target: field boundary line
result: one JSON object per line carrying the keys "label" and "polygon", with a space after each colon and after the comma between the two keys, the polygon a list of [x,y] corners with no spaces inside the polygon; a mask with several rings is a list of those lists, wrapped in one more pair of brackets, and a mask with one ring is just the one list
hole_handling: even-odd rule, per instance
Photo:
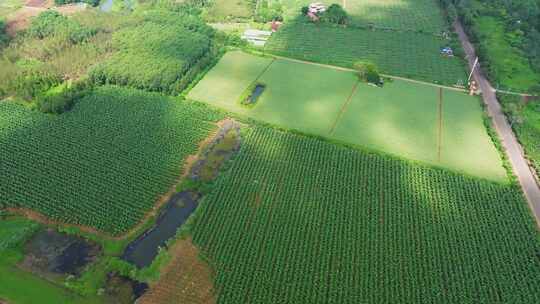
{"label": "field boundary line", "polygon": [[273,58],[269,64],[259,73],[252,83],[252,84],[257,82],[267,71],[270,67],[276,60],[276,58]]}
{"label": "field boundary line", "polygon": [[345,102],[342,106],[339,113],[331,127],[330,131],[329,132],[330,135],[334,135],[333,134],[337,125],[341,118],[344,114],[346,110],[357,90],[361,80],[357,80],[352,89],[350,94]]}
{"label": "field boundary line", "polygon": [[[386,74],[380,74],[380,75],[387,78],[395,79],[413,83],[442,88],[455,91],[462,92],[468,92],[466,89],[432,83],[424,81],[418,80],[397,76]],[[291,61],[294,62],[301,63],[323,67],[325,67],[337,70],[349,72],[356,72],[356,70],[349,68],[342,67],[328,64],[319,63],[297,59],[267,53],[265,54],[278,59]]]}

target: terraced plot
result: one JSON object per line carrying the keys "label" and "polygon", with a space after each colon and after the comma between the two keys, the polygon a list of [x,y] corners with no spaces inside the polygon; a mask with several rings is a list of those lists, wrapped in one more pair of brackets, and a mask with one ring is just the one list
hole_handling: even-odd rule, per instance
{"label": "terraced plot", "polygon": [[[313,134],[423,162],[498,181],[507,180],[499,155],[485,130],[479,101],[460,92],[443,89],[443,100],[439,100],[439,88],[432,86],[395,80],[379,88],[360,83],[352,72],[280,59],[274,61],[239,52],[231,52],[226,54],[213,70],[189,93],[188,98],[206,102],[224,109],[283,127]],[[246,107],[240,103],[239,98],[250,85],[249,77],[254,81],[263,83],[267,86],[254,107]]]}

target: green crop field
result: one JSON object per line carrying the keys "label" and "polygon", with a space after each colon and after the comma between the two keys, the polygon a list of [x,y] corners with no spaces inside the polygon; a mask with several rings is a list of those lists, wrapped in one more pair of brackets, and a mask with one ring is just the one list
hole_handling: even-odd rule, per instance
{"label": "green crop field", "polygon": [[319,140],[257,127],[246,133],[241,151],[228,171],[217,181],[216,188],[203,202],[194,227],[194,240],[216,268],[217,303],[539,303],[540,295],[537,283],[540,279],[538,256],[540,241],[534,222],[519,189],[514,186],[497,184],[387,158],[336,146]]}
{"label": "green crop field", "polygon": [[74,109],[59,116],[41,114],[13,103],[0,103],[0,207],[21,207],[34,209],[51,218],[69,223],[86,225],[114,234],[123,233],[141,220],[145,212],[151,209],[160,195],[166,193],[180,174],[186,156],[195,152],[199,141],[205,138],[214,127],[214,122],[220,118],[200,105],[183,103],[158,95],[114,87],[103,87],[78,102]]}
{"label": "green crop field", "polygon": [[430,86],[400,81],[394,81],[381,88],[363,85],[359,87],[336,127],[332,137],[348,142],[364,145],[405,157],[438,165],[475,175],[502,181],[506,179],[506,174],[502,166],[500,157],[486,132],[482,118],[483,114],[479,99],[451,90],[443,90],[441,102],[439,100],[440,89]]}
{"label": "green crop field", "polygon": [[[358,82],[355,73],[281,59],[273,60],[238,52],[228,52],[188,95],[190,99],[203,101],[221,108],[280,126],[330,138],[449,168],[477,176],[499,181],[507,180],[499,155],[483,126],[482,111],[479,101],[460,92],[443,89],[443,100],[439,103],[439,89],[433,86],[395,80],[386,84],[382,89]],[[246,107],[240,104],[239,99],[243,91],[256,79],[267,86],[254,107]]]}
{"label": "green crop field", "polygon": [[452,85],[466,81],[465,69],[462,59],[455,57],[445,57],[440,55],[440,48],[448,43],[435,36],[412,32],[376,31],[354,28],[333,27],[321,25],[317,26],[307,23],[294,22],[286,24],[272,36],[265,47],[265,51],[270,53],[305,60],[347,67],[351,67],[358,60],[370,61],[376,64],[382,73],[427,81]]}
{"label": "green crop field", "polygon": [[[381,28],[388,28],[402,30],[420,31],[437,33],[446,29],[446,25],[443,18],[442,11],[438,5],[436,0],[344,0],[340,1],[332,0],[326,0],[322,1],[316,1],[329,5],[335,2],[345,8],[351,19],[351,24],[361,26],[366,26],[370,25]],[[295,17],[300,13],[301,7],[313,3],[313,1],[299,0],[275,0],[282,3],[285,8],[285,14],[289,19]]]}
{"label": "green crop field", "polygon": [[212,1],[207,9],[207,18],[211,21],[221,21],[231,19],[246,19],[252,17],[254,9],[254,5],[252,1],[248,0],[216,0]]}

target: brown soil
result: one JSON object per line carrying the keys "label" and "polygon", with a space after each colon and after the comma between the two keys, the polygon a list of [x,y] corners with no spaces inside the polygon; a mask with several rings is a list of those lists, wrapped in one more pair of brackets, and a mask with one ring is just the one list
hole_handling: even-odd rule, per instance
{"label": "brown soil", "polygon": [[212,272],[209,266],[199,258],[199,251],[193,244],[190,238],[182,240],[180,240],[168,251],[172,256],[172,260],[161,272],[160,280],[151,286],[149,290],[136,302],[139,304],[157,304],[161,303],[168,304],[183,303],[210,304],[216,302],[214,295]]}
{"label": "brown soil", "polygon": [[26,29],[30,24],[31,18],[38,15],[42,12],[47,10],[51,8],[65,15],[75,14],[73,13],[79,12],[85,9],[83,6],[75,5],[66,5],[58,7],[54,7],[54,0],[28,0],[23,7],[13,13],[7,17],[7,30],[6,30],[9,35],[14,36],[18,31]]}
{"label": "brown soil", "polygon": [[34,17],[38,15],[42,12],[46,10],[45,8],[37,7],[24,7],[11,14],[7,19],[7,26],[6,31],[9,35],[13,36],[17,32],[21,30],[26,29],[29,25],[32,17]]}
{"label": "brown soil", "polygon": [[28,0],[25,2],[25,6],[30,7],[43,8],[47,8],[52,7],[54,3],[53,0]]}
{"label": "brown soil", "polygon": [[68,227],[75,227],[84,232],[94,234],[106,239],[121,240],[128,238],[140,232],[144,225],[152,218],[156,217],[159,211],[170,198],[174,194],[176,193],[176,188],[180,183],[184,177],[188,175],[194,163],[196,163],[206,146],[212,142],[224,123],[232,120],[227,118],[217,123],[218,128],[210,134],[207,138],[200,142],[197,153],[193,155],[189,155],[183,165],[181,170],[182,174],[174,183],[171,187],[168,192],[158,198],[152,209],[146,213],[139,223],[126,233],[125,234],[113,236],[109,234],[99,231],[92,227],[66,223],[48,218],[47,216],[33,210],[26,208],[6,208],[5,210],[11,213],[21,215],[44,225]]}

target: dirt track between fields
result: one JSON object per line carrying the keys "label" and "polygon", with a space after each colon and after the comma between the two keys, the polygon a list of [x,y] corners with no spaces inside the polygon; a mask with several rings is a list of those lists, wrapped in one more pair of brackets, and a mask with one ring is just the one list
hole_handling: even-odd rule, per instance
{"label": "dirt track between fields", "polygon": [[[540,226],[540,188],[524,156],[523,150],[516,138],[505,116],[502,112],[501,107],[495,95],[495,90],[482,73],[480,69],[476,69],[472,75],[478,84],[482,92],[483,99],[501,142],[512,166],[514,174],[516,175],[535,218],[539,228]],[[456,22],[454,25],[465,51],[470,68],[472,67],[476,58],[475,50],[464,31],[460,23]]]}

